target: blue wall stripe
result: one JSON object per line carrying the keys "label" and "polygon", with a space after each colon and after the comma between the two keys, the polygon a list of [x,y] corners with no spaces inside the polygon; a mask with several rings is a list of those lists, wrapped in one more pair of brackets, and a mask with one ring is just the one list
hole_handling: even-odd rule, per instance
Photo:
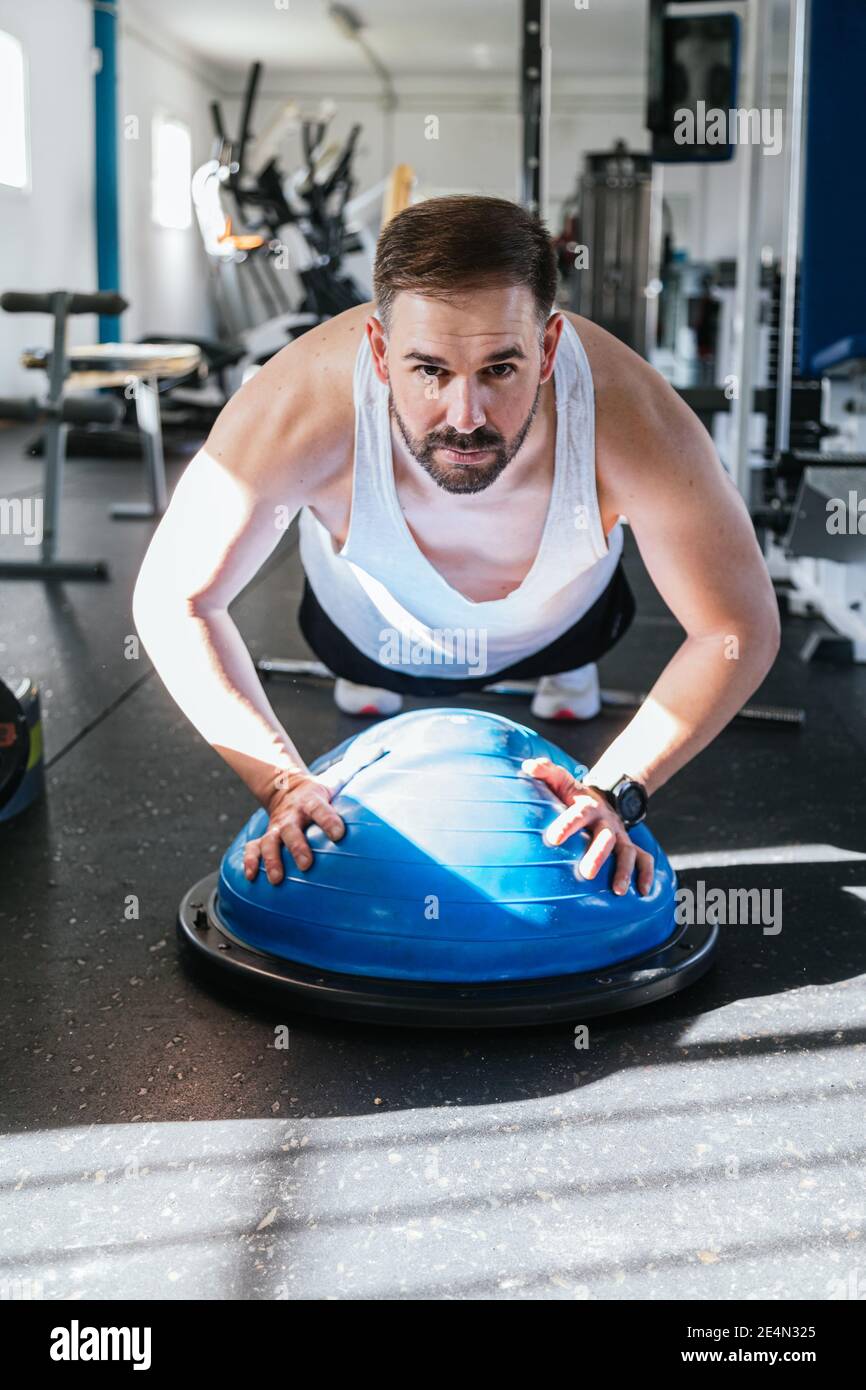
{"label": "blue wall stripe", "polygon": [[[94,6],[94,44],[101,54],[101,65],[95,77],[95,185],[98,290],[120,291],[120,267],[118,191],[116,7],[112,4],[99,3]],[[119,337],[119,319],[114,316],[99,316],[99,338],[102,343]]]}

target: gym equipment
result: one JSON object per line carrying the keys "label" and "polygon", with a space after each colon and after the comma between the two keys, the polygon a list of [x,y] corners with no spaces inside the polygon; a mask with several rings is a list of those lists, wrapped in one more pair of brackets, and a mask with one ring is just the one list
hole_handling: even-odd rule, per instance
{"label": "gym equipment", "polygon": [[587,769],[528,727],[495,714],[465,708],[418,710],[378,723],[314,761],[310,769],[328,781],[347,831],[335,844],[315,825],[307,831],[315,862],[302,873],[283,849],[284,881],[270,885],[263,868],[252,882],[243,875],[243,845],[267,828],[267,811],[257,810],[224,855],[220,868],[190,889],[180,905],[178,928],[194,959],[246,983],[278,988],[303,1008],[349,1019],[441,1027],[507,1026],[549,1023],[622,1010],[666,997],[697,979],[711,964],[719,937],[716,921],[686,927],[675,920],[676,874],[644,822],[631,831],[632,840],[655,857],[655,878],[651,894],[641,897],[632,884],[622,897],[612,893],[613,863],[608,859],[595,880],[582,880],[574,870],[588,836],[574,836],[561,846],[546,847],[541,836],[563,806],[543,783],[521,770],[524,758],[545,756],[581,777]]}
{"label": "gym equipment", "polygon": [[[826,466],[804,468],[794,505],[789,528],[784,540],[786,554],[791,557],[800,556],[823,558],[839,563],[866,563],[866,520],[858,507],[858,500],[866,498],[866,467],[841,467]],[[828,527],[828,516],[840,503],[844,512],[841,524],[831,531]],[[861,505],[866,512],[866,501]]]}
{"label": "gym equipment", "polygon": [[[810,7],[806,0],[793,0],[790,7],[784,156],[785,188],[782,257],[774,279],[768,338],[769,389],[753,389],[758,364],[755,287],[749,279],[748,293],[735,308],[734,321],[740,324],[738,349],[727,371],[741,384],[733,403],[733,444],[728,461],[762,535],[768,568],[792,614],[819,617],[825,622],[809,633],[801,650],[801,659],[866,660],[866,559],[858,532],[857,500],[862,494],[866,454],[822,448],[825,440],[841,431],[822,419],[828,375],[850,376],[855,393],[865,376],[866,306],[862,278],[850,274],[851,256],[862,222],[863,192],[849,169],[860,153],[850,124],[859,76],[866,61],[866,14],[859,0],[831,0]],[[762,161],[758,158],[743,210],[739,278],[758,262],[762,235],[758,215]],[[768,416],[761,460],[748,441],[751,411]],[[850,526],[841,530],[829,524],[829,513],[854,495]],[[766,67],[760,44],[753,57],[763,91]],[[747,105],[765,106],[760,91]]]}
{"label": "gym equipment", "polygon": [[[773,724],[791,728],[802,726],[805,722],[806,714],[803,708],[794,707],[747,704],[734,715],[734,720],[765,725]],[[619,691],[607,689],[601,692],[602,704],[616,708],[631,708],[636,709],[642,705],[648,697],[648,692]]]}
{"label": "gym equipment", "polygon": [[[254,62],[248,74],[238,140],[228,137],[219,102],[210,104],[216,137],[214,156],[199,167],[193,176],[191,195],[202,240],[208,259],[221,336],[218,340],[149,333],[144,345],[167,344],[198,348],[205,369],[176,378],[161,377],[157,388],[163,403],[163,425],[182,434],[208,432],[225,403],[248,375],[291,341],[330,316],[367,298],[339,269],[342,255],[362,242],[346,229],[344,209],[352,188],[351,163],[360,126],[353,129],[335,164],[320,148],[332,109],[319,120],[303,120],[295,104],[286,103],[257,141],[250,129],[262,65]],[[299,181],[285,180],[275,153],[282,137],[292,125],[301,128],[307,164]],[[101,448],[127,454],[130,450],[129,431],[105,433]],[[88,440],[75,438],[75,448],[88,449]]]}
{"label": "gym equipment", "polygon": [[[560,265],[565,269],[570,308],[598,323],[646,358],[656,341],[659,273],[661,249],[661,198],[650,155],[628,149],[624,141],[616,140],[611,151],[586,153],[578,189],[566,210],[565,228],[558,242],[572,250],[571,265],[560,255]],[[586,246],[589,264],[582,266],[573,260],[575,251]]]}
{"label": "gym equipment", "polygon": [[0,419],[31,421],[45,421],[45,516],[40,558],[32,561],[0,561],[0,578],[39,577],[62,579],[106,579],[109,572],[104,561],[78,561],[57,559],[66,435],[69,423],[116,423],[123,411],[120,403],[110,398],[94,397],[65,398],[64,391],[68,370],[66,334],[68,316],[81,314],[117,315],[127,308],[127,301],[117,294],[106,292],[87,294],[58,291],[44,293],[8,292],[0,295],[0,306],[8,313],[42,313],[54,315],[53,345],[50,361],[48,397],[43,401],[32,398],[0,399]]}
{"label": "gym equipment", "polygon": [[[123,519],[160,517],[168,506],[160,407],[159,381],[170,384],[181,379],[186,380],[200,368],[201,356],[199,348],[191,343],[162,344],[105,342],[97,345],[67,349],[67,387],[91,389],[121,388],[134,403],[136,424],[135,453],[144,455],[149,500],[142,503],[113,504],[111,517]],[[84,426],[75,441],[77,453],[104,452],[106,442],[110,455],[116,455],[116,431],[110,431],[107,441],[100,438],[101,430]],[[22,366],[51,372],[52,354],[45,350],[29,350],[22,355]]]}
{"label": "gym equipment", "polygon": [[[257,662],[257,670],[266,679],[276,675],[303,679],[309,678],[333,681],[334,675],[323,662],[300,659],[263,658]],[[746,705],[733,717],[740,721],[796,727],[805,723],[805,710],[801,708],[758,705]],[[619,709],[630,708],[637,709],[648,697],[648,693],[608,689],[601,689],[602,706]],[[534,695],[537,686],[536,680],[506,680],[492,683],[484,688],[484,693],[518,697]]]}
{"label": "gym equipment", "polygon": [[[152,421],[158,432],[159,457],[163,451],[163,440],[184,445],[207,434],[224,405],[240,383],[233,380],[232,371],[247,355],[242,344],[193,336],[182,339],[174,335],[153,334],[142,338],[135,344],[105,345],[105,350],[120,346],[125,354],[133,355],[140,349],[149,357],[126,363],[129,369],[119,375],[124,389],[116,391],[125,411],[122,425],[118,429],[71,428],[67,437],[67,457],[77,456],[140,459],[143,453],[150,464],[149,441]],[[144,362],[158,373],[145,379],[137,374]],[[38,441],[28,450],[32,455],[41,451]],[[75,370],[84,365],[84,359],[75,359]],[[151,486],[152,499],[157,490]]]}
{"label": "gym equipment", "polygon": [[[851,177],[851,162],[859,158],[859,143],[849,124],[857,105],[856,92],[866,60],[866,13],[860,0],[828,0],[820,6],[792,0],[790,20],[783,290],[778,337],[778,414],[773,462],[764,487],[778,518],[766,548],[772,577],[790,584],[788,607],[795,613],[817,612],[834,631],[811,633],[801,652],[802,659],[846,653],[849,659],[866,662],[866,563],[859,528],[858,501],[862,494],[866,454],[798,449],[790,431],[791,401],[799,370],[803,377],[847,376],[862,383],[866,377],[866,292],[861,274],[850,271],[857,264],[865,202],[861,181]],[[852,499],[851,526],[840,532],[828,525],[827,508]]]}
{"label": "gym equipment", "polygon": [[[866,453],[822,447],[839,429],[823,419],[829,376],[850,378],[854,395],[866,380],[866,281],[850,272],[860,245],[864,198],[862,184],[849,174],[859,158],[856,115],[860,80],[866,58],[866,13],[861,0],[790,0],[786,110],[784,125],[784,212],[781,256],[777,267],[764,264],[761,187],[767,166],[757,142],[741,144],[735,155],[740,171],[738,249],[733,296],[723,296],[716,384],[677,387],[712,432],[714,416],[730,415],[720,451],[761,535],[768,568],[792,614],[822,618],[800,650],[804,661],[820,656],[866,662],[866,563],[857,533],[858,514],[844,532],[822,523],[821,508],[861,496]],[[740,23],[745,36],[741,110],[769,110],[769,5],[746,6]],[[650,128],[663,130],[662,26],[698,24],[696,16],[678,22],[667,11],[676,0],[650,0]],[[765,416],[764,443],[756,448],[753,415]],[[728,290],[722,262],[715,295]],[[727,400],[727,386],[736,380],[739,389]]]}
{"label": "gym equipment", "polygon": [[[278,139],[270,128],[258,142],[253,138],[252,121],[263,64],[255,62],[248,71],[238,140],[228,138],[220,103],[212,103],[211,112],[218,143],[216,156],[197,172],[193,181],[193,198],[205,246],[218,272],[217,285],[224,320],[234,336],[241,337],[258,323],[249,292],[254,291],[264,309],[267,322],[283,333],[279,346],[321,320],[364,302],[367,297],[341,269],[344,255],[361,247],[360,239],[346,225],[346,208],[354,187],[351,167],[361,126],[354,125],[341,149],[323,148],[334,106],[328,104],[314,117],[306,117],[291,103],[278,114],[277,127],[294,124],[300,129],[305,168],[292,179],[282,175],[274,149]],[[303,298],[294,307],[285,289],[286,269],[292,269]],[[233,231],[233,219],[222,210],[221,190],[231,194],[242,231]],[[274,270],[275,256],[288,254],[291,265]]]}
{"label": "gym equipment", "polygon": [[44,794],[44,760],[38,685],[23,676],[12,687],[0,679],[0,822],[11,820]]}
{"label": "gym equipment", "polygon": [[213,271],[213,286],[222,329],[232,341],[243,345],[244,355],[250,363],[260,363],[281,349],[293,337],[315,325],[319,320],[311,312],[295,313],[284,286],[285,272],[274,269],[274,258],[277,251],[276,237],[259,231],[234,231],[234,219],[224,210],[223,197],[236,166],[230,162],[230,146],[227,153],[208,161],[195,171],[192,183],[192,197],[203,243]]}

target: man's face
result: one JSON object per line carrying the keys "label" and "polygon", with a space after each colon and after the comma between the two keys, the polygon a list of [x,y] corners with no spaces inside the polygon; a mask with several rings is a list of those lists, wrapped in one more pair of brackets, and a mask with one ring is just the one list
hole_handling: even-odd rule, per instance
{"label": "man's face", "polygon": [[527,287],[500,286],[457,293],[447,302],[401,291],[395,298],[388,338],[377,319],[367,321],[377,375],[388,383],[391,414],[410,454],[439,486],[450,493],[477,493],[489,487],[516,455],[528,433],[537,408],[541,387],[550,377],[563,321],[557,314],[548,321],[542,344],[535,300]]}

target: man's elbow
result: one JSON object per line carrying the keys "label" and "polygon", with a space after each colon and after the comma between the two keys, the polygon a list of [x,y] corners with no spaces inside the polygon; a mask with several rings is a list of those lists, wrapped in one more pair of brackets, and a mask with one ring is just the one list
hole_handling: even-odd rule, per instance
{"label": "man's elbow", "polygon": [[146,647],[166,624],[171,617],[179,613],[189,614],[189,603],[169,585],[156,569],[145,564],[140,572],[133,591],[131,606],[132,617],[140,638]]}
{"label": "man's elbow", "polygon": [[762,678],[773,666],[781,646],[781,624],[778,606],[774,597],[761,614],[752,616],[747,628],[739,638],[740,654],[752,663]]}
{"label": "man's elbow", "polygon": [[179,620],[209,618],[224,608],[222,598],[210,588],[190,593],[173,578],[163,575],[157,567],[145,564],[140,572],[133,591],[131,608],[133,619],[142,641],[147,645],[148,640],[168,624]]}
{"label": "man's elbow", "polygon": [[772,665],[776,658],[781,648],[781,621],[778,605],[775,604],[771,615],[771,622],[770,643],[771,651],[770,664]]}
{"label": "man's elbow", "polygon": [[165,611],[164,597],[154,578],[143,569],[140,573],[133,591],[131,609],[134,625],[143,646],[149,653],[154,645]]}

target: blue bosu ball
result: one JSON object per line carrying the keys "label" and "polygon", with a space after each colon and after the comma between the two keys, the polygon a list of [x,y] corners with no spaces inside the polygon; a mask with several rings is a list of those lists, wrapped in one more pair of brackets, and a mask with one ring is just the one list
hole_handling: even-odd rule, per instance
{"label": "blue bosu ball", "polygon": [[542,782],[521,770],[523,759],[546,756],[579,777],[587,770],[535,731],[500,715],[471,709],[424,709],[376,723],[310,765],[344,783],[331,802],[347,827],[343,839],[334,843],[316,825],[307,830],[314,864],[302,872],[283,848],[284,881],[270,885],[263,867],[251,883],[243,873],[243,846],[266,831],[267,813],[259,809],[242,829],[222,859],[215,907],[228,936],[255,952],[331,972],[390,980],[438,982],[525,981],[592,971],[641,956],[668,941],[675,931],[675,876],[664,853],[645,824],[631,830],[633,842],[653,855],[656,873],[651,894],[641,897],[633,883],[622,897],[612,892],[613,858],[609,858],[593,881],[581,878],[575,867],[589,840],[581,833],[554,847],[544,844],[542,833],[564,807]]}

